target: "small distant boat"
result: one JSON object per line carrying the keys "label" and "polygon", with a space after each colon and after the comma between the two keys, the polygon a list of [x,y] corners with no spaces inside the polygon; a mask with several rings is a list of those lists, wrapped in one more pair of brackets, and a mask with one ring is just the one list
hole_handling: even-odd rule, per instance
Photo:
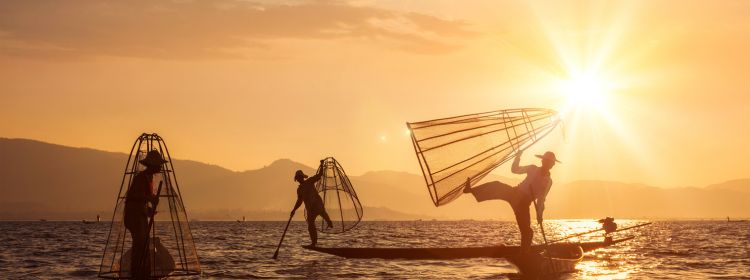
{"label": "small distant boat", "polygon": [[728,218],[727,216],[727,222],[748,222],[748,220],[730,220],[729,216]]}
{"label": "small distant boat", "polygon": [[39,219],[39,221],[44,222],[48,221],[45,219]]}

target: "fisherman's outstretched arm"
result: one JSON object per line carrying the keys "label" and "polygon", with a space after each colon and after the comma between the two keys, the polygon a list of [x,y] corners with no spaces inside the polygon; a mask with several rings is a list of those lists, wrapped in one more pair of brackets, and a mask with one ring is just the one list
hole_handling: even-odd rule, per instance
{"label": "fisherman's outstretched arm", "polygon": [[316,174],[308,179],[308,180],[312,180],[312,182],[316,182],[321,178],[325,171],[325,169],[323,166],[323,164],[324,160],[322,160],[321,159],[320,164],[317,174]]}
{"label": "fisherman's outstretched arm", "polygon": [[298,197],[297,201],[296,201],[292,211],[291,210],[290,216],[294,216],[296,210],[301,206],[303,202],[302,198],[298,196]]}
{"label": "fisherman's outstretched arm", "polygon": [[511,167],[511,172],[515,174],[523,174],[527,173],[528,167],[529,166],[519,166],[520,162],[521,154],[522,156],[523,151],[518,151],[515,157]]}

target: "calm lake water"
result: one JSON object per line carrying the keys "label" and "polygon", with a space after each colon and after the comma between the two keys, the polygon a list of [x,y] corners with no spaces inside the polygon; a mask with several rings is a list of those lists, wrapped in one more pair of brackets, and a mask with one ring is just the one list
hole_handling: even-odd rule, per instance
{"label": "calm lake water", "polygon": [[[431,279],[518,279],[515,268],[503,259],[476,259],[421,261],[407,260],[347,259],[304,250],[301,246],[310,242],[303,222],[292,223],[277,261],[271,259],[286,222],[192,222],[191,226],[201,262],[204,278],[296,278],[321,279],[344,278]],[[589,253],[577,267],[579,271],[562,277],[565,279],[750,279],[750,222],[731,223],[719,221],[657,221],[653,225],[633,230],[627,233],[636,236],[634,240],[605,249]],[[0,222],[0,278],[9,279],[43,278],[48,279],[94,278],[97,274],[109,226],[107,222],[84,224],[80,222]],[[320,234],[320,247],[447,247],[482,246],[519,243],[515,223],[495,221],[408,221],[404,222],[364,222],[350,232],[335,235]],[[600,227],[595,222],[571,220],[545,221],[547,234],[557,237]],[[619,220],[618,224],[623,227],[641,222]],[[535,243],[542,242],[536,228]]]}

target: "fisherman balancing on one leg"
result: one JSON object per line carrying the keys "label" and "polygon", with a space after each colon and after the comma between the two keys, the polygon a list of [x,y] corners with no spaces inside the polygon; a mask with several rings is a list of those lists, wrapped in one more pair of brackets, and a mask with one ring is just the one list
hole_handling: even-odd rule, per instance
{"label": "fisherman balancing on one leg", "polygon": [[550,174],[550,170],[558,161],[553,152],[547,152],[543,155],[536,155],[543,160],[541,168],[535,165],[519,166],[522,151],[518,151],[511,167],[511,171],[516,174],[526,174],[526,178],[517,186],[515,187],[496,181],[485,183],[472,188],[468,178],[463,192],[473,194],[475,198],[478,202],[489,200],[504,200],[508,202],[512,208],[521,234],[521,251],[526,253],[530,249],[533,233],[530,222],[530,206],[535,199],[536,201],[536,211],[538,224],[542,224],[545,199],[550,190],[552,183]]}
{"label": "fisherman balancing on one leg", "polygon": [[300,170],[296,171],[294,178],[299,184],[297,191],[297,200],[293,209],[291,212],[290,217],[294,216],[295,212],[301,205],[304,202],[307,213],[307,223],[311,241],[311,246],[316,246],[317,240],[317,233],[315,225],[315,220],[319,214],[326,222],[328,227],[332,228],[333,224],[324,207],[324,204],[322,199],[315,188],[315,183],[321,178],[325,171],[323,164],[324,160],[321,160],[317,174],[309,178]]}

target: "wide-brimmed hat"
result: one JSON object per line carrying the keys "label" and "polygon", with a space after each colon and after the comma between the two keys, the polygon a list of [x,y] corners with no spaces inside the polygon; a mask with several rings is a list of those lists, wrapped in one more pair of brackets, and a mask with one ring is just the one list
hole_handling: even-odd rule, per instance
{"label": "wide-brimmed hat", "polygon": [[169,162],[166,160],[164,160],[159,151],[155,150],[150,150],[147,154],[145,158],[139,161],[142,164],[148,166],[160,166],[164,163]]}
{"label": "wide-brimmed hat", "polygon": [[299,181],[299,179],[303,179],[308,178],[308,176],[304,174],[302,170],[298,170],[295,172],[294,179],[295,181]]}
{"label": "wide-brimmed hat", "polygon": [[558,163],[562,163],[560,161],[556,159],[556,157],[554,153],[550,151],[546,151],[543,155],[536,155],[536,157],[537,157],[544,160],[545,159],[549,159],[553,160]]}

